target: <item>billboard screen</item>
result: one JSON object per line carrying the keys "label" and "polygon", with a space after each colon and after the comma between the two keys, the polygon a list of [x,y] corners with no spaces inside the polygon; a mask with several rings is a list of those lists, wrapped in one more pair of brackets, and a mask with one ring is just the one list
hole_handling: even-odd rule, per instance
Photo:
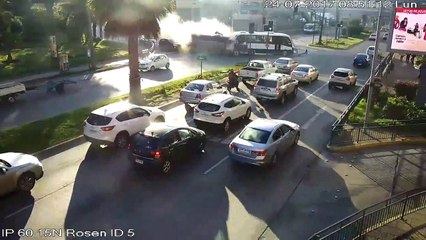
{"label": "billboard screen", "polygon": [[390,34],[391,38],[389,42],[390,46],[390,51],[403,53],[422,54],[426,54],[426,7],[422,6],[416,7],[414,9],[412,4],[410,7],[398,6],[395,9],[394,16],[393,27]]}

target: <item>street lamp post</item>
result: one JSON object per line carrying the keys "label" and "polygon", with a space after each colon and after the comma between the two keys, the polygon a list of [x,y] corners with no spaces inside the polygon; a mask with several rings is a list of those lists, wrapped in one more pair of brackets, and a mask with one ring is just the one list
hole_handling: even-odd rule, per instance
{"label": "street lamp post", "polygon": [[365,127],[369,120],[370,116],[370,112],[372,105],[373,96],[373,92],[375,87],[375,64],[378,51],[379,36],[380,30],[382,11],[383,7],[382,4],[382,0],[378,0],[379,4],[380,2],[380,7],[377,25],[376,28],[376,33],[375,46],[374,53],[372,61],[370,74],[369,83],[368,94],[366,108],[365,114],[364,127]]}

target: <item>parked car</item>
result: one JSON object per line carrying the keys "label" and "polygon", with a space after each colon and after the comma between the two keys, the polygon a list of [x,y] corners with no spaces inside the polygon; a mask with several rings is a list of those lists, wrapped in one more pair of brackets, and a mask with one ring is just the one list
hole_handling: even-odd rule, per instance
{"label": "parked car", "polygon": [[196,80],[192,81],[180,91],[180,96],[179,100],[185,104],[186,111],[193,111],[193,107],[206,97],[216,93],[223,93],[226,89],[224,91],[223,87],[214,81],[208,80]]}
{"label": "parked car", "polygon": [[376,33],[372,33],[371,35],[370,33],[369,40],[374,41],[375,41],[377,37]]}
{"label": "parked car", "polygon": [[298,89],[298,81],[292,79],[288,74],[272,73],[274,74],[269,74],[259,79],[255,85],[252,93],[254,97],[258,100],[272,100],[278,102],[276,103],[284,104],[289,96],[296,96]]}
{"label": "parked car", "polygon": [[10,193],[16,190],[26,192],[30,192],[35,185],[36,181],[40,179],[44,175],[43,167],[42,163],[34,156],[26,154],[13,152],[9,152],[0,154],[0,196]]}
{"label": "parked car", "polygon": [[312,81],[317,80],[318,80],[319,76],[319,70],[313,66],[312,65],[304,64],[299,64],[291,73],[291,78],[300,82],[305,82],[312,83]]}
{"label": "parked car", "polygon": [[352,69],[344,68],[337,68],[330,76],[328,85],[329,89],[331,89],[335,87],[338,87],[347,88],[351,86],[355,86],[357,81],[357,75]]}
{"label": "parked car", "polygon": [[219,125],[223,128],[224,132],[228,132],[230,127],[231,121],[239,119],[249,119],[251,115],[251,104],[249,100],[243,99],[232,95],[224,94],[213,94],[203,99],[194,109],[194,123],[199,126],[205,123],[215,125]]}
{"label": "parked car", "polygon": [[180,160],[184,160],[190,153],[200,153],[204,152],[206,141],[206,135],[204,131],[194,128],[186,126],[173,126],[162,123],[158,124],[152,124],[143,131],[138,133],[133,136],[128,147],[129,151],[128,157],[136,166],[156,168],[161,169],[162,173],[166,174],[169,173],[175,163]]}
{"label": "parked car", "polygon": [[248,63],[246,67],[240,69],[237,73],[242,82],[251,81],[255,82],[256,81],[261,77],[262,77],[269,73],[273,73],[277,70],[270,61],[260,60],[253,60]]}
{"label": "parked car", "polygon": [[16,99],[19,94],[23,94],[26,92],[26,88],[24,84],[12,82],[9,83],[1,84],[0,85],[0,101],[6,101],[10,103],[15,103]]}
{"label": "parked car", "polygon": [[169,69],[170,65],[170,61],[167,55],[163,54],[151,54],[151,55],[141,60],[139,65],[139,69],[143,71],[153,71],[160,68],[164,68]]}
{"label": "parked car", "polygon": [[387,39],[389,35],[388,31],[387,33],[386,31],[383,35],[382,39],[384,40],[388,40]]}
{"label": "parked car", "polygon": [[353,61],[353,66],[356,67],[368,67],[370,64],[371,60],[369,55],[364,53],[357,53]]}
{"label": "parked car", "polygon": [[273,66],[277,67],[276,68],[276,72],[283,73],[291,73],[291,71],[293,71],[295,67],[297,67],[299,63],[293,59],[292,58],[288,58],[282,57],[283,58],[279,58],[274,62]]}
{"label": "parked car", "polygon": [[165,114],[162,110],[152,107],[140,106],[125,102],[119,102],[104,106],[91,112],[87,119],[84,122],[84,135],[88,141],[94,144],[105,145],[114,145],[119,148],[123,148],[127,147],[129,136],[143,130],[153,122],[165,122]]}
{"label": "parked car", "polygon": [[371,58],[374,54],[375,50],[375,46],[369,46],[366,50],[366,55],[367,53],[370,57]]}
{"label": "parked car", "polygon": [[261,166],[270,166],[275,164],[278,160],[282,160],[285,152],[291,147],[297,145],[300,135],[300,126],[295,123],[283,120],[269,119],[256,119],[246,126],[237,137],[235,137],[229,145],[229,158],[237,162]]}

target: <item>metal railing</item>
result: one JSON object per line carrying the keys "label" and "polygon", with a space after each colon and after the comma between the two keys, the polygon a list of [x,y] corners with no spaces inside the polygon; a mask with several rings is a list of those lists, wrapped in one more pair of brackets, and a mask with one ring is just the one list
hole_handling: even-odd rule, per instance
{"label": "metal railing", "polygon": [[[369,85],[372,79],[368,79],[361,89],[358,92],[348,106],[343,112],[337,120],[333,123],[332,127],[333,131],[335,127],[344,123],[345,123],[349,115],[360,101],[364,95],[365,94],[367,93]],[[375,68],[375,77],[380,76],[378,75],[382,76],[385,72],[389,71],[385,68],[389,65],[393,57],[393,53],[389,53],[385,58],[383,58],[379,65]]]}
{"label": "metal railing", "polygon": [[330,139],[329,145],[334,146],[342,146],[355,144],[364,142],[379,141],[392,141],[403,138],[420,137],[426,137],[426,119],[423,120],[417,120],[395,121],[379,123],[358,124],[344,125],[337,125],[332,129]]}
{"label": "metal railing", "polygon": [[389,223],[410,214],[420,210],[426,207],[426,188],[421,188],[394,196],[384,201],[369,207],[354,214],[318,232],[310,237],[309,240],[350,240],[361,239],[364,235]]}

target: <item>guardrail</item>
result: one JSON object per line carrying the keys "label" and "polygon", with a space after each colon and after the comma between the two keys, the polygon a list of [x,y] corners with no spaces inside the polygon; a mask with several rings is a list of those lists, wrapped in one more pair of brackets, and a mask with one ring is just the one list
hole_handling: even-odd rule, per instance
{"label": "guardrail", "polygon": [[[333,131],[336,127],[345,123],[350,113],[360,101],[364,95],[364,94],[368,92],[368,88],[371,81],[370,77],[363,86],[358,92],[348,106],[340,116],[332,125],[332,127]],[[387,71],[386,67],[390,62],[393,57],[393,53],[389,53],[380,63],[375,69],[375,73],[374,76],[376,77],[379,75],[383,75],[384,72]]]}
{"label": "guardrail", "polygon": [[426,207],[426,188],[421,188],[394,196],[382,202],[376,204],[358,212],[324,229],[311,236],[308,240],[352,240],[359,239],[368,233],[398,219],[402,218],[405,216],[420,210]]}

